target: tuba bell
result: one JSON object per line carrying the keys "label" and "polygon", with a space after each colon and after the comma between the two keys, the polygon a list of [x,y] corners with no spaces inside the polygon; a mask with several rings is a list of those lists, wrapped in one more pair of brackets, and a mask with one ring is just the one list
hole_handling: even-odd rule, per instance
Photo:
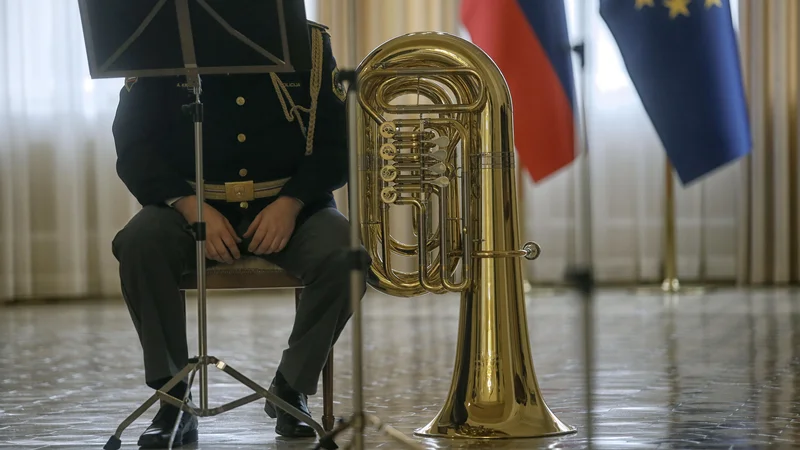
{"label": "tuba bell", "polygon": [[[415,431],[419,436],[485,439],[553,436],[575,432],[551,412],[541,395],[531,359],[520,258],[537,259],[541,249],[533,241],[519,246],[511,97],[505,79],[493,61],[475,45],[456,36],[437,32],[410,33],[390,40],[373,50],[358,66],[357,137],[360,230],[362,242],[371,257],[369,284],[385,294],[402,297],[453,292],[460,293],[461,303],[455,367],[449,393],[441,411],[425,426]],[[410,242],[399,239],[406,234]]]}

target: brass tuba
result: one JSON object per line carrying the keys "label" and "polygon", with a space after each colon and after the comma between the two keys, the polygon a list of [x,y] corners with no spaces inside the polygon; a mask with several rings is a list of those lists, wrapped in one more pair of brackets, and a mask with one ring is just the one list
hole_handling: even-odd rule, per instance
{"label": "brass tuba", "polygon": [[[533,260],[540,254],[539,246],[531,241],[519,247],[511,96],[503,76],[492,60],[474,44],[452,35],[435,32],[410,33],[387,41],[370,53],[357,68],[359,86],[357,116],[360,227],[362,242],[371,256],[370,285],[388,295],[408,297],[429,293],[457,292],[462,295],[455,367],[448,398],[436,418],[414,434],[433,437],[512,438],[551,436],[575,432],[552,413],[541,396],[530,355],[520,257]],[[405,232],[413,242],[402,242],[397,237]]]}

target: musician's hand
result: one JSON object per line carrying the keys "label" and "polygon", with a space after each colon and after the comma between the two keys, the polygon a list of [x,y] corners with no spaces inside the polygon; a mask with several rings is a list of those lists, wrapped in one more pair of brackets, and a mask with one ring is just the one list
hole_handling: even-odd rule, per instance
{"label": "musician's hand", "polygon": [[[234,229],[228,220],[218,211],[208,204],[204,204],[203,212],[204,220],[206,224],[206,257],[209,259],[230,264],[235,260],[240,258],[240,253],[236,244],[242,240],[236,234]],[[188,223],[193,224],[197,221],[197,198],[194,196],[188,196],[180,199],[172,206],[181,213]]]}
{"label": "musician's hand", "polygon": [[296,218],[302,208],[302,204],[298,200],[288,197],[279,197],[259,213],[244,234],[245,238],[253,237],[247,250],[258,255],[279,252],[286,246],[294,230]]}

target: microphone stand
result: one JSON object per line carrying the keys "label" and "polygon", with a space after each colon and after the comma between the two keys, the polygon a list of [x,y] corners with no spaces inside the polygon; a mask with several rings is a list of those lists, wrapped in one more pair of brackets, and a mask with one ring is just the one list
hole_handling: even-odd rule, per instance
{"label": "microphone stand", "polygon": [[579,57],[580,67],[581,100],[579,108],[580,134],[580,145],[576,150],[576,160],[582,155],[579,167],[581,179],[579,192],[580,202],[580,217],[578,221],[579,238],[581,242],[582,252],[578,252],[578,263],[567,269],[567,279],[579,294],[581,300],[584,361],[584,380],[585,386],[586,428],[588,448],[592,448],[594,420],[594,355],[594,298],[595,282],[592,265],[593,258],[592,239],[591,174],[589,162],[589,153],[587,115],[586,107],[590,86],[586,65],[586,47],[589,29],[589,2],[584,2],[581,10],[580,25],[582,42],[572,47],[572,51]]}
{"label": "microphone stand", "polygon": [[361,298],[358,294],[363,284],[363,273],[368,269],[366,261],[361,252],[361,243],[359,226],[360,220],[358,213],[358,177],[357,117],[358,88],[356,70],[340,70],[340,78],[348,85],[347,102],[349,163],[348,206],[350,226],[349,264],[350,268],[350,297],[353,314],[351,321],[353,333],[353,355],[352,359],[353,393],[353,412],[349,420],[340,420],[339,426],[320,439],[315,449],[319,449],[332,444],[335,437],[349,428],[353,428],[352,448],[359,450],[364,448],[364,432],[367,422],[396,441],[410,448],[422,450],[422,446],[412,439],[390,426],[383,423],[379,417],[364,412],[363,388],[363,339]]}
{"label": "microphone stand", "polygon": [[[363,275],[368,268],[366,259],[362,257],[361,248],[358,187],[358,134],[357,130],[358,112],[358,97],[359,87],[356,70],[340,70],[341,80],[347,85],[348,158],[349,162],[348,197],[348,206],[350,229],[349,263],[350,267],[350,300],[353,313],[351,321],[353,336],[352,374],[353,378],[353,412],[348,420],[340,420],[339,425],[328,434],[320,438],[315,450],[332,445],[335,437],[349,428],[353,428],[352,448],[359,450],[364,448],[364,431],[367,422],[398,442],[410,448],[422,450],[422,446],[412,439],[388,425],[384,424],[378,416],[364,413],[363,388],[363,340],[361,299],[358,294],[364,282]],[[348,44],[352,61],[357,60],[356,33],[356,7],[355,0],[348,0],[348,15],[349,23]]]}

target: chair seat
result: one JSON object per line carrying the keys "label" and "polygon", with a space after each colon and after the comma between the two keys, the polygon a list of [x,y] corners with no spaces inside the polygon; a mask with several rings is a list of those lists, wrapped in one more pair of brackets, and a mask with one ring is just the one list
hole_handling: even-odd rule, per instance
{"label": "chair seat", "polygon": [[[231,264],[223,264],[219,263],[206,269],[206,289],[260,289],[283,288],[297,288],[303,286],[303,282],[278,266],[256,256],[245,256]],[[184,275],[180,284],[181,289],[196,289],[196,273],[192,271]]]}

